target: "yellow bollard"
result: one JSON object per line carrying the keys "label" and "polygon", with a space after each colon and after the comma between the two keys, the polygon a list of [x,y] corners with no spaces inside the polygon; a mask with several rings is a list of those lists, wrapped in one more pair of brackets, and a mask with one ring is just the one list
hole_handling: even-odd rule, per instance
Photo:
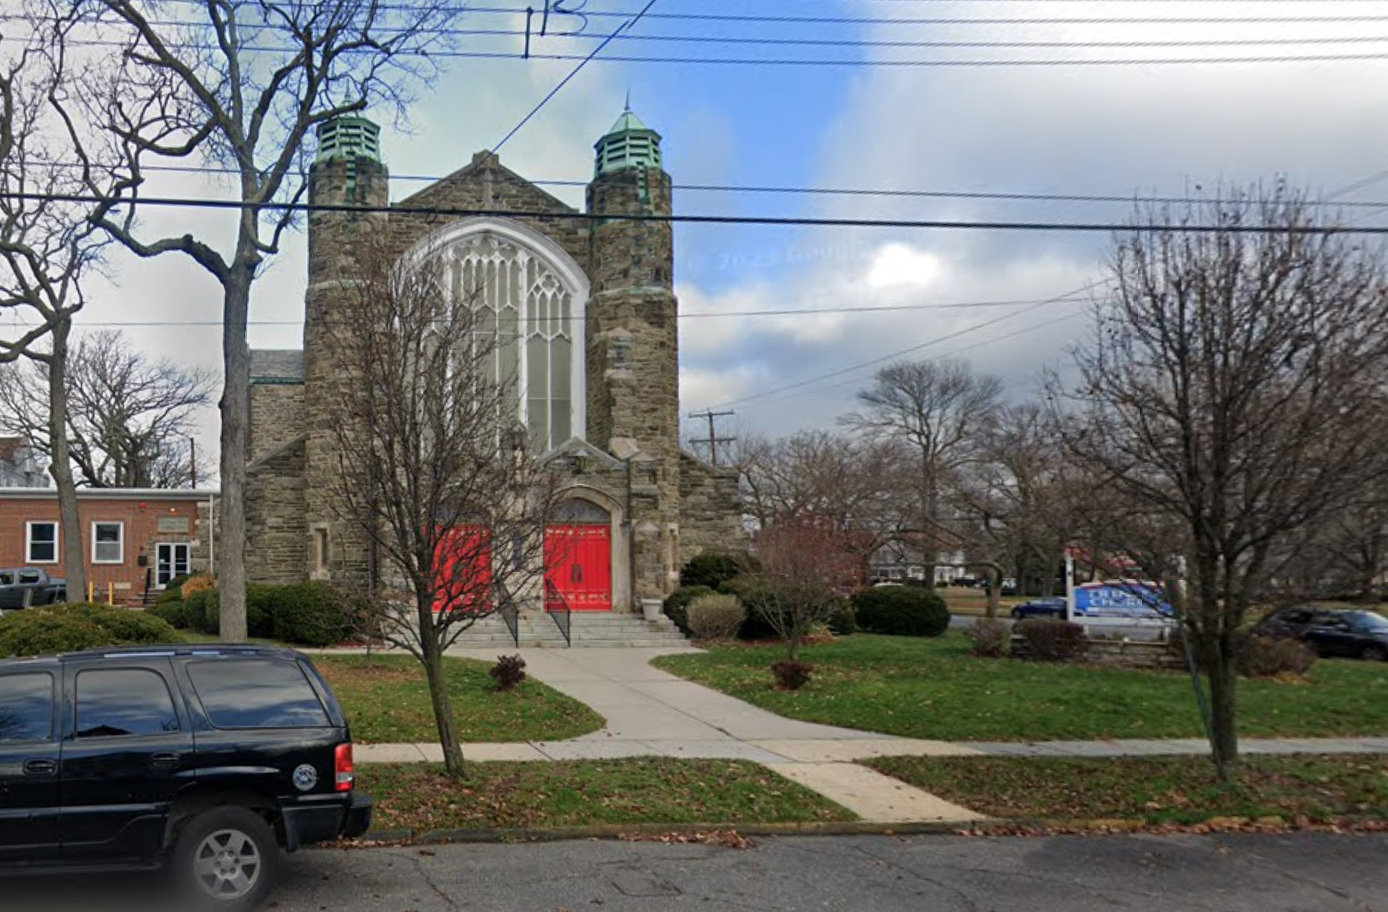
{"label": "yellow bollard", "polygon": [[108,603],[113,606],[115,605],[114,598],[114,582],[108,582]]}
{"label": "yellow bollard", "polygon": [[91,604],[94,600],[94,582],[88,580],[87,591],[87,602]]}

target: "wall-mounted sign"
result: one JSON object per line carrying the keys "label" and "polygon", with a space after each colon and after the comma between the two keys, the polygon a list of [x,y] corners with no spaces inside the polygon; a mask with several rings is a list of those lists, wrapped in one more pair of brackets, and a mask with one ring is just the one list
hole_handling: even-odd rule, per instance
{"label": "wall-mounted sign", "polygon": [[161,533],[188,533],[190,528],[190,522],[188,517],[160,517],[157,522],[157,531]]}

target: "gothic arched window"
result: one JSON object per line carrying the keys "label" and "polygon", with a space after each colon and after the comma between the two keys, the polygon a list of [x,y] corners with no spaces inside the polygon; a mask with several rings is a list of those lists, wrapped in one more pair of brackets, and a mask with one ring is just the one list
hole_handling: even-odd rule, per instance
{"label": "gothic arched window", "polygon": [[477,219],[453,225],[425,245],[443,258],[446,271],[446,293],[451,304],[479,308],[481,332],[495,334],[496,377],[505,385],[516,415],[528,429],[535,452],[544,452],[584,433],[584,352],[583,315],[588,283],[572,259],[551,241],[514,222]]}

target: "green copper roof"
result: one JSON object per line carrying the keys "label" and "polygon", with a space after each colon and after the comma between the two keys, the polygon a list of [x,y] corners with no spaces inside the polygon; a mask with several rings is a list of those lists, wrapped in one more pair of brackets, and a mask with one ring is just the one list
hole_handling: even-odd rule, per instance
{"label": "green copper roof", "polygon": [[317,128],[318,146],[316,161],[323,161],[331,159],[364,157],[376,161],[381,161],[379,133],[379,126],[367,118],[355,116],[341,116],[320,124]]}
{"label": "green copper roof", "polygon": [[633,168],[661,169],[660,135],[643,123],[631,109],[629,99],[627,106],[608,133],[595,144],[596,154],[595,177]]}

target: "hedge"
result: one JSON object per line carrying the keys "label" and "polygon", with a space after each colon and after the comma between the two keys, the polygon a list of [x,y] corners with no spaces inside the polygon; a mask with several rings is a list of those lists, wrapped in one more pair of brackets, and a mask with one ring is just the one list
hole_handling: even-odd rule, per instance
{"label": "hedge", "polygon": [[[250,637],[275,639],[291,644],[315,647],[336,645],[349,635],[354,606],[349,598],[326,582],[305,582],[285,585],[255,584],[247,585],[247,626]],[[220,593],[216,590],[193,593],[183,604],[187,625],[201,632],[213,635],[220,634]]]}
{"label": "hedge", "polygon": [[681,587],[701,586],[717,590],[730,580],[758,569],[756,559],[746,554],[705,552],[692,559],[682,568],[680,576]]}
{"label": "hedge", "polygon": [[33,656],[125,645],[146,645],[175,643],[181,640],[176,630],[159,617],[141,611],[87,603],[48,606],[9,613],[0,619],[0,656]]}
{"label": "hedge", "polygon": [[858,627],[864,631],[889,635],[934,637],[943,634],[948,627],[950,615],[943,599],[931,589],[896,586],[862,588],[851,596]]}

